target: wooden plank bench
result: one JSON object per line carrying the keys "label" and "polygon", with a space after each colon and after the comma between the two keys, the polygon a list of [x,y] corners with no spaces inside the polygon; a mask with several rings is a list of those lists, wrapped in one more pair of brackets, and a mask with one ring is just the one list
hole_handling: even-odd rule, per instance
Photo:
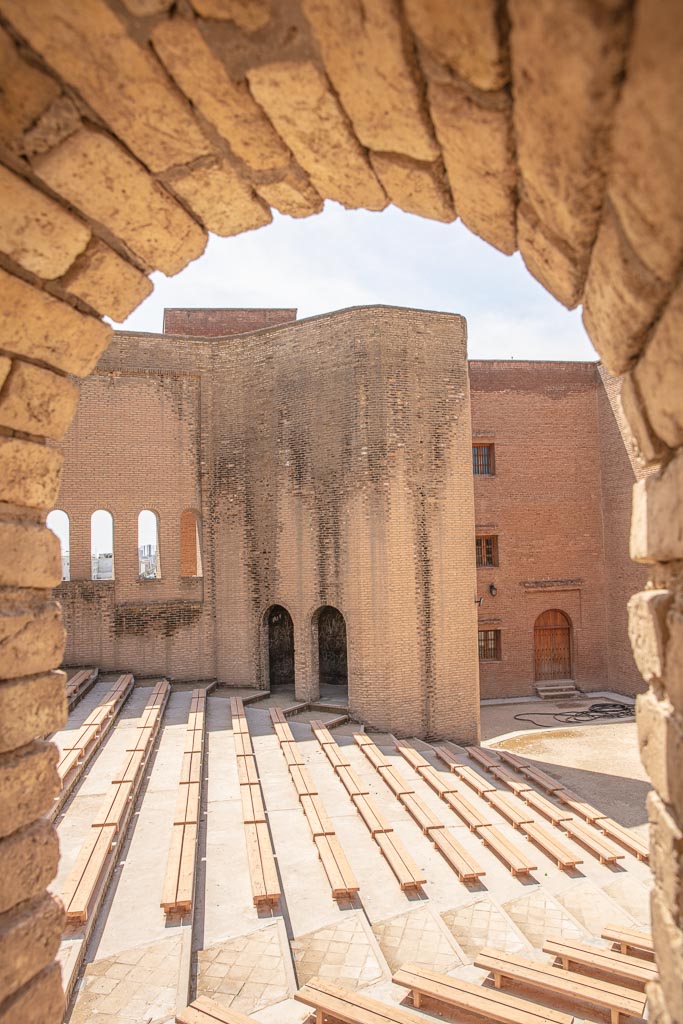
{"label": "wooden plank bench", "polygon": [[489,780],[485,779],[477,772],[468,766],[455,766],[453,770],[456,776],[460,781],[464,782],[480,796],[486,798],[487,794],[497,791],[494,783]]}
{"label": "wooden plank bench", "polygon": [[314,838],[320,835],[335,835],[335,830],[322,802],[319,796],[315,795],[303,795],[300,802],[311,832]]}
{"label": "wooden plank bench", "polygon": [[430,765],[416,769],[421,778],[443,799],[447,793],[458,792],[458,787],[454,778],[450,773],[447,775]]}
{"label": "wooden plank bench", "polygon": [[469,746],[465,748],[467,753],[470,758],[478,763],[487,771],[500,766],[500,762],[497,756],[490,752],[485,748],[478,746]]}
{"label": "wooden plank bench", "polygon": [[503,979],[520,982],[526,986],[565,997],[571,1000],[609,1009],[612,1024],[619,1024],[622,1015],[642,1017],[645,1009],[645,996],[633,990],[599,979],[566,971],[561,971],[554,967],[492,949],[485,949],[476,956],[475,966],[492,972],[496,988],[501,988]]}
{"label": "wooden plank bench", "polygon": [[191,912],[194,892],[194,879],[196,863],[197,835],[198,825],[177,823],[173,826],[166,871],[160,904],[166,915],[181,915]]}
{"label": "wooden plank bench", "polygon": [[403,740],[395,740],[395,747],[415,771],[425,767],[431,767],[429,763],[419,751],[414,748],[411,744]]}
{"label": "wooden plank bench", "polygon": [[426,879],[393,831],[389,833],[383,832],[374,834],[374,839],[395,875],[399,883],[401,890],[420,888],[426,883]]}
{"label": "wooden plank bench", "polygon": [[470,803],[464,795],[457,791],[452,791],[445,794],[443,798],[446,803],[467,826],[470,831],[476,831],[478,828],[492,825],[491,817],[488,813],[482,814]]}
{"label": "wooden plank bench", "polygon": [[578,842],[587,849],[602,863],[613,863],[620,859],[624,859],[624,852],[602,834],[597,832],[583,821],[573,818],[561,822],[561,827],[570,837]]}
{"label": "wooden plank bench", "polygon": [[321,978],[314,977],[295,993],[295,999],[315,1009],[317,1024],[323,1024],[327,1021],[345,1024],[425,1024],[424,1018],[402,1008],[387,1005],[375,999],[355,991],[351,991]]}
{"label": "wooden plank bench", "polygon": [[420,1008],[424,997],[453,1009],[462,1010],[482,1017],[487,1021],[496,1021],[505,1024],[572,1024],[573,1016],[510,994],[471,983],[464,980],[437,973],[419,964],[407,963],[393,975],[393,982],[408,989],[412,992],[414,1006]]}
{"label": "wooden plank bench", "polygon": [[393,828],[384,817],[376,806],[375,802],[365,795],[352,795],[352,799],[357,811],[373,837],[379,832],[394,832]]}
{"label": "wooden plank bench", "polygon": [[300,801],[305,796],[318,796],[318,789],[306,767],[300,766],[289,766],[290,775]]}
{"label": "wooden plank bench", "polygon": [[97,680],[99,673],[99,668],[86,668],[78,671],[67,682],[66,691],[68,710],[70,713],[80,701],[90,690],[94,685]]}
{"label": "wooden plank bench", "polygon": [[583,862],[583,858],[572,851],[564,844],[541,825],[535,822],[521,823],[520,830],[545,853],[563,870],[571,870]]}
{"label": "wooden plank bench", "polygon": [[654,957],[654,947],[651,933],[637,930],[624,928],[620,926],[608,925],[602,930],[601,937],[619,946],[621,953],[628,953],[631,949],[649,957]]}
{"label": "wooden plank bench", "polygon": [[563,968],[567,970],[574,964],[599,972],[606,973],[631,982],[643,990],[647,983],[657,979],[657,969],[655,964],[610,949],[561,940],[547,940],[543,946],[543,951],[553,955],[561,961]]}
{"label": "wooden plank bench", "polygon": [[573,819],[573,814],[568,809],[560,808],[545,797],[534,790],[530,789],[519,794],[525,803],[537,811],[555,826],[561,823]]}
{"label": "wooden plank bench", "polygon": [[565,806],[585,820],[590,824],[594,824],[600,819],[608,817],[605,814],[586,802],[577,794],[570,790],[562,788],[553,793],[554,797],[560,801]]}
{"label": "wooden plank bench", "polygon": [[243,823],[247,824],[265,822],[266,820],[265,810],[260,785],[261,784],[246,784],[240,785],[240,795],[242,803],[242,811]]}
{"label": "wooden plank bench", "polygon": [[518,769],[523,776],[535,783],[548,793],[552,794],[559,790],[564,789],[563,784],[538,768],[530,764],[526,764]]}
{"label": "wooden plank bench", "polygon": [[526,808],[522,809],[513,799],[510,795],[499,791],[494,791],[486,794],[486,798],[488,803],[513,825],[514,828],[518,828],[523,824],[527,824],[533,822],[534,818]]}
{"label": "wooden plank bench", "polygon": [[175,1021],[179,1024],[254,1024],[254,1018],[249,1017],[238,1011],[224,1006],[205,996],[199,996],[193,1002],[176,1014]]}
{"label": "wooden plank bench", "polygon": [[596,826],[601,832],[633,854],[640,860],[645,862],[649,862],[649,850],[648,846],[628,829],[622,826],[611,818],[603,817],[596,821]]}
{"label": "wooden plank bench", "polygon": [[410,795],[415,793],[414,786],[406,781],[393,765],[383,766],[377,769],[379,775],[386,784],[392,791],[396,797],[400,797],[404,795]]}
{"label": "wooden plank bench", "polygon": [[498,748],[496,748],[496,752],[501,760],[515,769],[518,770],[522,767],[528,765],[529,763],[526,759],[510,751]]}
{"label": "wooden plank bench", "polygon": [[253,823],[244,823],[244,829],[248,864],[251,881],[253,904],[258,907],[264,905],[275,905],[281,897],[281,892],[268,827],[265,822],[255,822]]}
{"label": "wooden plank bench", "polygon": [[444,823],[433,813],[431,809],[420,797],[415,794],[403,794],[399,799],[402,804],[421,829],[424,834],[427,834],[431,831],[444,828]]}
{"label": "wooden plank bench", "polygon": [[455,755],[446,747],[441,745],[434,746],[434,749],[436,754],[439,759],[448,766],[451,771],[453,771],[457,768],[466,767],[466,763],[460,758]]}
{"label": "wooden plank bench", "polygon": [[537,865],[527,857],[494,825],[477,827],[476,832],[484,844],[492,850],[508,867],[512,875],[525,874],[537,869]]}
{"label": "wooden plank bench", "polygon": [[314,842],[324,869],[329,881],[332,893],[333,899],[352,898],[359,891],[360,887],[343,851],[336,834],[314,835]]}
{"label": "wooden plank bench", "polygon": [[461,882],[472,882],[485,875],[485,871],[457,841],[447,828],[433,830],[429,832],[429,838],[455,872]]}
{"label": "wooden plank bench", "polygon": [[500,767],[491,769],[490,774],[499,781],[503,783],[518,796],[527,791],[533,791],[528,782],[521,780],[512,774],[507,768]]}

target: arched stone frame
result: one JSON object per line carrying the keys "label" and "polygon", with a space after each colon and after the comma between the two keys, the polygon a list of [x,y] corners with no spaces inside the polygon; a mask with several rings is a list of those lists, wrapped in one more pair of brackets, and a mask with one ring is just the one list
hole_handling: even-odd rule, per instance
{"label": "arched stone frame", "polygon": [[310,695],[307,699],[313,701],[318,700],[320,696],[319,632],[318,626],[320,614],[327,608],[332,608],[342,616],[346,632],[347,681],[346,694],[346,702],[351,708],[352,686],[352,660],[350,656],[349,629],[349,623],[347,615],[336,605],[325,603],[317,606],[314,610],[309,613],[310,633],[309,655],[310,659],[310,679],[308,691]]}
{"label": "arched stone frame", "polygon": [[[99,506],[90,513],[90,533],[89,537],[90,547],[90,557],[91,561],[94,554],[93,549],[93,518],[99,512],[104,512],[109,515],[111,522],[112,570],[110,580],[113,581],[116,579],[116,565],[117,561],[116,548],[116,520],[113,512],[107,507]],[[92,576],[92,572],[90,572],[88,577],[97,581],[97,577]]]}
{"label": "arched stone frame", "polygon": [[[533,625],[534,663],[534,682],[551,681],[553,677],[542,677],[538,676],[537,655],[537,640],[536,636],[537,630],[549,629],[554,627],[539,625],[540,620],[552,613],[561,616],[566,623],[568,634],[569,674],[561,679],[572,679],[576,678],[577,667],[576,662],[576,640],[574,627],[572,619],[568,612],[554,605],[545,609],[536,615]],[[566,627],[558,626],[563,629]]]}
{"label": "arched stone frame", "polygon": [[[161,517],[157,509],[147,506],[138,512],[137,519],[136,540],[137,538],[136,553],[138,560],[138,579],[158,580],[162,578],[162,550],[161,527]],[[146,513],[153,515],[155,520],[156,548],[156,571],[154,576],[145,577],[140,571],[141,565],[139,557],[140,537],[140,523],[141,517]]]}

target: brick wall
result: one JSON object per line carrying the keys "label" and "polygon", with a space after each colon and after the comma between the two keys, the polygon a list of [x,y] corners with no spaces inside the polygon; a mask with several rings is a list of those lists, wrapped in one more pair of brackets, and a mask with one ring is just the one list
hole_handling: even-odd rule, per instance
{"label": "brick wall", "polygon": [[163,333],[191,337],[222,337],[240,334],[296,320],[297,314],[296,308],[224,308],[216,309],[194,308],[165,308],[163,320]]}

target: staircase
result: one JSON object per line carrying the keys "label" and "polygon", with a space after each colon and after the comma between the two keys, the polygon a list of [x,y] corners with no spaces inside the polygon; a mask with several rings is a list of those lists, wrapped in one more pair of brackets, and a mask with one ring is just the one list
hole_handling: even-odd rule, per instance
{"label": "staircase", "polygon": [[541,699],[548,700],[563,700],[582,697],[583,695],[572,680],[558,680],[556,681],[545,681],[536,683],[535,688],[536,692]]}

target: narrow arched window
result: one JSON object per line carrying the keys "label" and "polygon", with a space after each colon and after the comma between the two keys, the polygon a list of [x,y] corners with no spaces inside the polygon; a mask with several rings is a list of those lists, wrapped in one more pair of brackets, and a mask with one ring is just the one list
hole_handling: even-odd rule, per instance
{"label": "narrow arched window", "polygon": [[61,575],[62,581],[70,581],[70,527],[69,518],[66,512],[59,509],[55,509],[48,514],[46,524],[56,535],[59,539],[61,551]]}
{"label": "narrow arched window", "polygon": [[91,517],[91,579],[96,580],[114,580],[114,541],[113,518],[110,512],[101,509],[94,512]]}
{"label": "narrow arched window", "polygon": [[181,513],[180,520],[180,564],[182,577],[199,577],[203,576],[201,548],[200,523],[197,513],[193,510],[186,510]]}
{"label": "narrow arched window", "polygon": [[161,575],[159,536],[159,525],[157,513],[147,509],[140,512],[138,519],[138,543],[139,577],[143,579],[158,579]]}

